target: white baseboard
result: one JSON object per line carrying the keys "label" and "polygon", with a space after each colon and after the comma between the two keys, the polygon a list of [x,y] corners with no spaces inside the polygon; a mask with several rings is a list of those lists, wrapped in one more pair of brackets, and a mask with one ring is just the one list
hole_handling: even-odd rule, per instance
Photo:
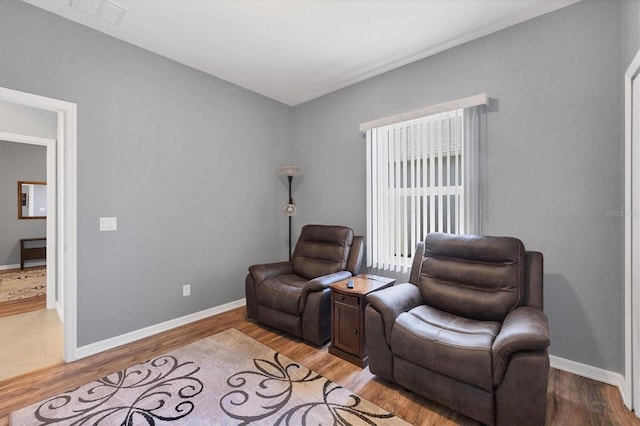
{"label": "white baseboard", "polygon": [[[46,266],[46,261],[28,261],[28,265],[27,263],[25,263],[25,267],[27,267]],[[18,263],[19,264],[0,265],[0,270],[20,269],[20,264]]]}
{"label": "white baseboard", "polygon": [[625,380],[622,374],[603,369],[589,365],[574,361],[565,359],[554,355],[550,355],[550,363],[551,367],[567,372],[591,379],[617,387],[621,394],[623,401],[628,408],[631,402],[628,395],[624,392],[625,386]]}
{"label": "white baseboard", "polygon": [[14,269],[18,269],[20,268],[20,264],[12,264],[8,265],[0,265],[0,270],[7,270]]}
{"label": "white baseboard", "polygon": [[77,348],[76,353],[76,359],[80,359],[89,356],[123,345],[184,325],[243,306],[247,303],[245,298],[232,302],[188,315],[134,331],[118,336]]}

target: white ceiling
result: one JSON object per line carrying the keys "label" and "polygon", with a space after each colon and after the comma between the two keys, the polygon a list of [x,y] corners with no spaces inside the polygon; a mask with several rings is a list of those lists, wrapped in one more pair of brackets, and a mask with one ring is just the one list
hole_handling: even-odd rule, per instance
{"label": "white ceiling", "polygon": [[[22,0],[38,7],[284,103],[293,106],[490,33],[566,6],[580,0],[342,0]],[[77,8],[79,1],[80,6],[114,12],[114,3],[126,9],[123,19],[115,25]]]}

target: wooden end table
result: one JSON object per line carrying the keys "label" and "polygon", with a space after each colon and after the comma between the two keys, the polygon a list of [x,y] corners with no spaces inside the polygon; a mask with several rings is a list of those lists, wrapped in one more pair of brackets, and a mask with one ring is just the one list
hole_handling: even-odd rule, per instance
{"label": "wooden end table", "polygon": [[368,357],[365,344],[364,313],[367,303],[366,294],[391,286],[395,283],[395,279],[367,274],[361,274],[351,278],[355,284],[353,289],[347,288],[348,278],[330,285],[331,293],[332,320],[330,353],[346,360],[360,367],[366,367],[368,363]]}

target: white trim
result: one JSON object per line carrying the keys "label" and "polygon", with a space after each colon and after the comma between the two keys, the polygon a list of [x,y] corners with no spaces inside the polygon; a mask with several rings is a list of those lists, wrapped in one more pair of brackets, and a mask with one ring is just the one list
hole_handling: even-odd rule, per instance
{"label": "white trim", "polygon": [[76,153],[77,141],[77,104],[0,87],[0,100],[45,110],[56,112],[58,116],[56,160],[57,186],[56,221],[57,236],[57,282],[63,284],[58,288],[61,293],[63,302],[60,308],[64,308],[62,315],[64,319],[64,358],[67,363],[76,360],[77,330],[77,308],[76,304],[77,270],[77,161]]}
{"label": "white trim", "polygon": [[589,365],[552,355],[550,355],[550,363],[551,367],[560,370],[594,380],[607,384],[618,387],[626,404],[628,396],[623,391],[625,379],[622,374],[603,369]]}
{"label": "white trim", "polygon": [[10,264],[6,265],[0,265],[0,270],[7,270],[14,269],[18,269],[20,268],[20,264]]}
{"label": "white trim", "polygon": [[640,331],[635,328],[640,322],[640,276],[638,272],[638,253],[633,252],[638,249],[640,239],[639,211],[635,211],[638,207],[638,200],[633,198],[633,192],[637,194],[640,189],[635,187],[640,166],[633,163],[633,157],[638,155],[639,146],[634,145],[633,125],[632,83],[640,73],[640,49],[636,54],[625,73],[624,79],[625,105],[625,190],[625,213],[624,217],[625,237],[624,246],[625,256],[624,277],[625,301],[624,305],[625,315],[625,337],[624,341],[625,355],[625,373],[624,394],[629,396],[628,402],[624,400],[627,407],[634,410],[640,418],[640,363],[638,359],[640,355]]}
{"label": "white trim", "polygon": [[[56,241],[56,209],[55,209],[57,197],[56,162],[56,140],[52,139],[5,132],[0,132],[0,140],[31,145],[44,146],[46,149],[47,214],[46,219],[46,238],[48,243]],[[55,307],[56,303],[56,287],[57,265],[55,261],[57,248],[55,243],[47,247],[46,256],[46,262],[41,264],[49,265],[46,271],[46,308],[51,309]],[[28,264],[31,266],[40,266],[41,262]]]}
{"label": "white trim", "polygon": [[246,299],[241,299],[232,302],[174,319],[141,329],[126,333],[122,335],[107,339],[87,345],[78,348],[76,354],[79,359],[112,349],[119,346],[125,345],[144,338],[148,337],[197,321],[235,309],[246,305]]}
{"label": "white trim", "polygon": [[59,275],[58,266],[56,261],[57,257],[58,249],[56,242],[58,238],[58,232],[56,224],[58,212],[56,206],[58,198],[57,193],[58,189],[56,160],[57,154],[57,141],[53,140],[47,146],[46,154],[47,172],[47,219],[46,236],[47,240],[46,257],[47,262],[46,275],[46,308],[51,309],[55,307],[57,296],[56,290],[57,277]]}
{"label": "white trim", "polygon": [[35,145],[43,146],[47,146],[56,140],[53,139],[31,136],[0,131],[0,139],[5,141],[21,143]]}
{"label": "white trim", "polygon": [[489,100],[487,93],[483,93],[456,100],[433,105],[412,111],[383,118],[378,119],[360,124],[359,129],[362,133],[370,129],[384,126],[419,118],[439,113],[488,104]]}
{"label": "white trim", "polygon": [[[4,270],[19,269],[20,269],[20,264],[10,264],[8,265],[0,265],[0,271]],[[27,261],[29,262],[28,267],[31,267],[46,266],[47,262],[46,261],[42,261],[38,260],[40,261]]]}

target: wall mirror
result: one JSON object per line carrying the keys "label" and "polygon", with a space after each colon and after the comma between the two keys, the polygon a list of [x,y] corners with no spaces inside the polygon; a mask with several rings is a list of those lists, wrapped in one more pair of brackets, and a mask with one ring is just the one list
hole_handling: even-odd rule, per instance
{"label": "wall mirror", "polygon": [[45,219],[47,214],[47,195],[46,182],[18,181],[18,219]]}

